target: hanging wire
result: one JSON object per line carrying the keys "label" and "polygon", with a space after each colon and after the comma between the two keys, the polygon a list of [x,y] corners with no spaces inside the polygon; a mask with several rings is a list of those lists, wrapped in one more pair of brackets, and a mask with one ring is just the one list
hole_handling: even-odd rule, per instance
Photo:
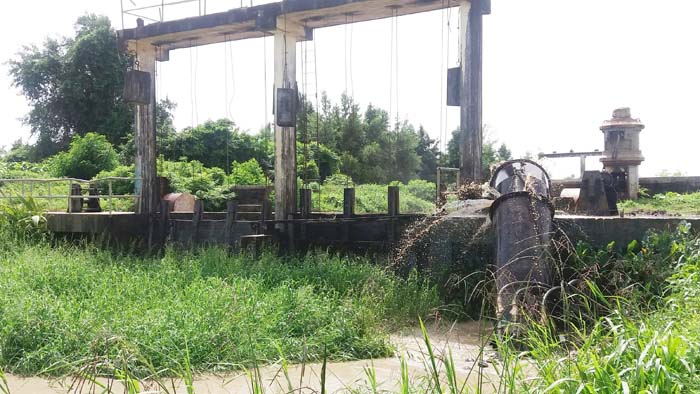
{"label": "hanging wire", "polygon": [[225,81],[224,88],[224,106],[226,117],[230,118],[229,108],[228,103],[229,98],[228,91],[228,47],[227,43],[228,39],[228,34],[224,34],[224,77]]}
{"label": "hanging wire", "polygon": [[[394,67],[393,63],[394,59],[394,32],[395,34],[394,25],[395,21],[393,15],[395,10],[392,10],[392,15],[390,27],[390,62],[389,85],[389,118],[391,118],[393,111],[393,77]],[[389,121],[391,125],[391,120],[389,120]]]}
{"label": "hanging wire", "polygon": [[198,46],[195,46],[195,57],[194,80],[194,107],[196,124],[198,125],[199,124],[198,115],[198,96],[197,98],[198,92],[198,83],[197,79],[198,73]]}
{"label": "hanging wire", "polygon": [[189,53],[190,73],[190,98],[191,120],[191,128],[194,128],[194,102],[193,81],[193,73],[194,69],[193,62],[193,56],[192,41],[190,41]]}
{"label": "hanging wire", "polygon": [[439,82],[440,86],[439,109],[439,140],[441,151],[444,143],[443,128],[443,111],[446,111],[445,104],[446,99],[445,94],[445,82],[446,78],[445,73],[445,51],[444,47],[445,19],[445,0],[441,0],[441,12],[440,31],[441,35],[440,58],[440,78]]}
{"label": "hanging wire", "polygon": [[347,96],[348,90],[348,15],[347,13],[344,15],[345,19],[345,23],[343,24],[344,32],[344,92]]}
{"label": "hanging wire", "polygon": [[395,74],[396,82],[395,80],[396,103],[396,114],[397,132],[399,127],[399,66],[399,60],[398,23],[398,9],[395,9],[395,15],[394,17],[395,21],[394,25],[395,29],[395,49],[396,55],[395,53],[396,58],[395,63],[396,70]]}
{"label": "hanging wire", "polygon": [[354,97],[354,90],[353,67],[353,40],[354,20],[354,16],[352,13],[350,16],[350,26],[349,49],[349,73],[350,81],[351,97]]}
{"label": "hanging wire", "polygon": [[266,46],[267,37],[265,32],[263,32],[263,65],[264,87],[264,110],[265,128],[267,129],[269,128],[268,109],[268,95],[267,72],[267,51]]}
{"label": "hanging wire", "polygon": [[[316,141],[317,153],[320,153],[320,138],[319,134],[320,126],[320,119],[319,114],[320,110],[319,106],[318,89],[317,59],[316,40],[313,40],[314,72],[314,86],[315,90],[316,118]],[[320,209],[321,205],[321,195],[320,178],[319,180],[318,195],[318,200],[317,205]]]}
{"label": "hanging wire", "polygon": [[[225,95],[224,99],[225,107],[226,114],[228,119],[232,120],[229,98],[228,93],[228,71],[227,62],[229,57],[227,52],[232,52],[230,46],[229,38],[227,34],[225,34],[224,51],[224,63],[225,85],[224,91]],[[226,143],[226,156],[225,171],[226,175],[230,175],[230,131],[227,131],[225,145]],[[231,77],[233,80],[233,59],[231,53]],[[229,179],[227,176],[225,179],[225,184],[228,184]]]}
{"label": "hanging wire", "polygon": [[[450,48],[451,26],[451,0],[447,0],[447,20],[446,55],[446,63],[449,67],[450,61]],[[448,111],[446,106],[445,109],[444,134],[444,140],[443,151],[447,152],[448,144],[448,140],[450,133],[448,122]]]}

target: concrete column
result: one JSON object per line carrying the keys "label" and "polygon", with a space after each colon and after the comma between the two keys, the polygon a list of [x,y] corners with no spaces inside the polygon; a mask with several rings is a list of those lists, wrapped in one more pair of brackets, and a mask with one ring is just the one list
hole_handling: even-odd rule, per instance
{"label": "concrete column", "polygon": [[482,13],[482,0],[472,0],[460,2],[460,31],[462,35],[460,52],[461,66],[460,109],[460,183],[482,182],[482,171],[481,167],[482,153]]}
{"label": "concrete column", "polygon": [[[295,214],[297,209],[296,134],[296,127],[279,127],[275,123],[275,220],[285,220],[291,215]],[[275,88],[293,88],[296,84],[296,50],[297,36],[279,30],[274,33]],[[276,93],[274,99],[276,104]]]}
{"label": "concrete column", "polygon": [[639,193],[639,167],[636,165],[630,165],[628,168],[628,186],[629,198],[633,200],[637,200]]}
{"label": "concrete column", "polygon": [[158,194],[157,187],[156,142],[156,119],[155,115],[156,107],[156,48],[151,46],[147,46],[137,52],[139,70],[150,73],[150,103],[146,105],[137,104],[135,108],[135,139],[136,147],[135,170],[135,177],[142,179],[135,181],[136,193],[140,195],[137,203],[136,212],[149,214],[156,212]]}

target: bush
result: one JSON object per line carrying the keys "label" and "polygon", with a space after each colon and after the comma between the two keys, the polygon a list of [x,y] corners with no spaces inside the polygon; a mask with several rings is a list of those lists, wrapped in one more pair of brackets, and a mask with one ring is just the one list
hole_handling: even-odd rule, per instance
{"label": "bush", "polygon": [[50,160],[54,167],[54,171],[57,176],[69,177],[83,179],[91,179],[102,171],[110,171],[116,168],[118,164],[118,154],[105,136],[95,133],[87,133],[84,137],[78,136],[74,137],[67,152],[59,153]]}
{"label": "bush", "polygon": [[[120,165],[109,171],[102,171],[94,178],[100,179],[114,177],[134,178],[134,165],[127,166],[123,165]],[[124,195],[133,194],[135,190],[135,185],[133,179],[131,180],[114,180],[112,186],[112,193],[118,195]],[[104,194],[108,190],[108,186],[107,182],[100,182],[99,185]]]}
{"label": "bush", "polygon": [[419,179],[415,179],[408,182],[408,183],[404,188],[411,194],[421,199],[429,201],[433,201],[436,196],[436,187],[435,183]]}
{"label": "bush", "polygon": [[263,169],[255,159],[251,159],[242,163],[235,161],[232,165],[232,171],[229,179],[232,184],[237,185],[263,185],[267,183]]}

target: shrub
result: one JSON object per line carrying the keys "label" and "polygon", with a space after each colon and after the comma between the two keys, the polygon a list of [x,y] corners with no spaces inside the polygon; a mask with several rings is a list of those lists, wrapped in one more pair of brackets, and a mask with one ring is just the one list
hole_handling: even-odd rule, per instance
{"label": "shrub", "polygon": [[102,171],[110,171],[116,168],[118,164],[118,155],[105,136],[95,133],[87,133],[84,137],[76,136],[72,141],[68,151],[60,153],[53,157],[51,161],[56,175],[84,179],[92,179],[96,175]]}
{"label": "shrub", "polygon": [[242,163],[234,161],[231,174],[229,178],[232,184],[239,185],[262,185],[266,184],[266,178],[262,168],[255,159],[251,159]]}
{"label": "shrub", "polygon": [[[112,177],[117,177],[134,178],[134,165],[127,166],[123,165],[120,165],[110,171],[102,171],[94,178],[100,179]],[[112,186],[112,194],[124,195],[133,194],[135,189],[134,180],[114,180]],[[108,190],[108,186],[107,182],[100,182],[100,188],[104,191]]]}
{"label": "shrub", "polygon": [[419,179],[415,179],[408,182],[405,188],[411,194],[421,199],[429,201],[434,201],[436,194],[436,187],[435,183]]}

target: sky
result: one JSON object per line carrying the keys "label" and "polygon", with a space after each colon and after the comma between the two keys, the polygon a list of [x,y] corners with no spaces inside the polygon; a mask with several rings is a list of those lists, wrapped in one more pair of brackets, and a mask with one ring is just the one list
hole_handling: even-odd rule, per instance
{"label": "sky", "polygon": [[[615,108],[627,106],[646,126],[641,135],[641,149],[646,160],[639,169],[642,176],[653,176],[664,170],[699,176],[700,124],[695,120],[700,103],[700,30],[700,2],[691,0],[492,0],[492,14],[484,17],[483,119],[490,139],[508,144],[515,156],[541,152],[602,149],[603,137],[599,127]],[[445,68],[457,66],[459,33],[456,8],[397,18],[397,34],[392,34],[392,19],[315,30],[313,41],[298,45],[297,80],[310,97],[324,91],[336,102],[345,91],[364,107],[371,102],[416,125],[421,125],[444,145],[449,132],[459,126],[459,108],[444,106]],[[176,127],[182,128],[213,119],[229,117],[241,128],[253,132],[272,119],[270,102],[273,76],[273,39],[248,40],[172,51],[170,61],[158,64],[157,98],[168,98],[179,104],[175,113]],[[122,27],[120,0],[25,0],[7,5],[0,18],[0,146],[8,146],[18,138],[29,139],[29,128],[20,121],[28,110],[27,102],[11,84],[6,61],[15,57],[23,45],[40,44],[46,36],[72,35],[75,19],[86,12],[107,15],[117,29]],[[555,178],[578,174],[578,159],[548,160],[545,164]],[[198,15],[197,2],[165,8],[165,20]],[[240,6],[240,0],[208,0],[208,13]],[[597,158],[588,158],[588,169],[601,168]],[[135,27],[134,18],[124,18],[125,27]],[[392,62],[392,40],[397,45]],[[133,0],[138,5],[150,3],[145,0]],[[271,1],[253,0],[254,5]]]}

